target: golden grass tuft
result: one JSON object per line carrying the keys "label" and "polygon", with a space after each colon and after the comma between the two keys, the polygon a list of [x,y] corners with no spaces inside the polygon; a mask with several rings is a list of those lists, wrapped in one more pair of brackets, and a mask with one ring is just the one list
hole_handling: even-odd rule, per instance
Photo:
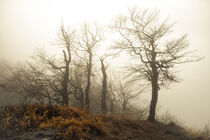
{"label": "golden grass tuft", "polygon": [[27,106],[17,107],[11,106],[5,107],[4,111],[0,114],[0,137],[8,137],[10,136],[22,134],[31,131],[39,129],[48,128],[50,128],[62,130],[58,135],[59,138],[64,139],[76,139],[80,140],[84,139],[87,135],[94,132],[94,133],[103,134],[101,118],[97,117],[87,114],[83,111],[74,108],[62,106],[54,105],[55,106],[41,105],[25,105]]}

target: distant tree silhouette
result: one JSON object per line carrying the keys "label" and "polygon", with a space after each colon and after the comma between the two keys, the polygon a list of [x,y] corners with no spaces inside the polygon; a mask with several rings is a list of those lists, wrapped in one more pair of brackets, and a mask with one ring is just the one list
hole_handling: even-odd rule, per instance
{"label": "distant tree silhouette", "polygon": [[69,104],[69,95],[70,93],[68,85],[69,87],[70,65],[72,58],[72,48],[74,47],[75,43],[75,31],[73,30],[66,29],[63,24],[62,24],[60,28],[60,34],[58,42],[59,48],[60,46],[63,50],[62,49],[63,55],[63,60],[59,65],[56,58],[47,56],[47,54],[42,51],[37,53],[37,56],[41,63],[50,66],[51,71],[53,71],[53,73],[57,73],[56,76],[61,76],[61,84],[60,82],[61,88],[55,85],[57,84],[53,84],[53,89],[55,89],[59,94],[62,98],[61,104],[64,105],[68,106]]}
{"label": "distant tree silhouette", "polygon": [[111,82],[110,84],[109,82],[108,87],[109,92],[107,93],[110,93],[110,113],[112,113],[113,115],[114,111],[115,103],[117,99],[116,98],[116,90],[113,86]]}
{"label": "distant tree silhouette", "polygon": [[122,81],[119,77],[118,80],[119,78],[118,83],[119,88],[118,90],[119,94],[118,95],[119,101],[122,107],[123,112],[126,112],[127,111],[127,107],[130,102],[140,94],[135,92],[137,91],[132,90],[132,86],[130,85],[128,85],[130,84],[126,82],[122,83]]}
{"label": "distant tree silhouette", "polygon": [[126,51],[129,55],[133,57],[132,65],[128,68],[129,72],[130,80],[135,81],[142,80],[151,84],[152,90],[152,96],[149,113],[148,120],[155,121],[156,106],[158,99],[158,92],[161,87],[168,85],[172,82],[178,82],[177,78],[174,71],[172,70],[176,64],[197,61],[203,59],[193,56],[191,56],[191,52],[186,51],[189,45],[187,40],[186,35],[182,36],[177,39],[170,39],[169,35],[174,24],[169,24],[167,19],[162,21],[158,18],[159,12],[157,11],[139,10],[135,8],[130,9],[127,15],[116,18],[115,23],[112,27],[118,32],[121,38],[115,43],[114,48],[120,51]]}
{"label": "distant tree silhouette", "polygon": [[48,103],[51,104],[51,99],[49,96],[49,92],[47,88],[47,87],[42,79],[42,78],[31,66],[23,64],[19,64],[18,66],[12,66],[14,67],[8,66],[8,75],[3,76],[4,82],[1,83],[0,86],[3,90],[8,92],[11,93],[16,93],[13,95],[20,96],[21,98],[21,103],[24,104],[35,103],[44,104],[45,102],[44,98],[46,98],[48,99]]}
{"label": "distant tree silhouette", "polygon": [[102,114],[106,114],[107,112],[106,97],[107,99],[107,75],[106,70],[108,66],[109,65],[105,65],[104,63],[104,59],[107,57],[101,57],[100,59],[101,65],[101,69],[103,77],[102,84],[102,91],[101,104],[101,108]]}
{"label": "distant tree silhouette", "polygon": [[86,72],[85,68],[86,66],[82,60],[77,60],[75,63],[73,68],[71,69],[70,73],[71,77],[70,75],[70,82],[69,80],[70,86],[74,88],[73,91],[74,98],[79,101],[79,105],[80,109],[84,109],[84,103],[85,105],[84,100],[85,95],[84,91],[85,93],[85,88],[84,88],[85,86],[87,77],[85,72]]}
{"label": "distant tree silhouette", "polygon": [[88,113],[89,111],[90,98],[89,96],[91,84],[91,77],[93,70],[92,72],[93,63],[94,51],[97,47],[98,45],[102,40],[103,39],[102,34],[102,28],[95,24],[93,26],[87,25],[89,24],[85,24],[81,27],[81,31],[78,38],[79,38],[77,44],[78,42],[78,45],[76,49],[76,53],[79,58],[84,61],[87,72],[87,81],[85,91],[85,108]]}

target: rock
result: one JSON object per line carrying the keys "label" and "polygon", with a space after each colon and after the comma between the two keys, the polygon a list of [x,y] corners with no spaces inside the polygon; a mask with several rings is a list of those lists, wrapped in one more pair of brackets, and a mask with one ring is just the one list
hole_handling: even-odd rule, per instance
{"label": "rock", "polygon": [[6,140],[56,140],[57,132],[59,132],[58,130],[48,129],[44,130],[39,130],[34,132],[30,132],[22,135],[10,137],[11,138],[3,139]]}

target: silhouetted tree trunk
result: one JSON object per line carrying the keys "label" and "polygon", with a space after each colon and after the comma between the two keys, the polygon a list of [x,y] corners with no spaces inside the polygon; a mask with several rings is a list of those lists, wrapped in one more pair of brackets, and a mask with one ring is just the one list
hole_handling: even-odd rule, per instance
{"label": "silhouetted tree trunk", "polygon": [[[117,18],[113,27],[114,27],[121,37],[118,41],[116,41],[115,49],[122,51],[124,50],[136,60],[140,60],[129,67],[129,75],[128,75],[132,82],[142,80],[147,84],[150,83],[152,87],[152,96],[149,115],[148,120],[155,121],[155,117],[156,107],[158,99],[158,91],[161,86],[168,86],[172,82],[178,82],[175,74],[173,70],[172,70],[176,64],[179,64],[189,62],[193,62],[201,60],[203,58],[192,56],[190,56],[191,52],[186,51],[189,45],[186,39],[186,35],[183,36],[177,39],[167,38],[168,33],[170,33],[173,26],[173,24],[168,24],[167,20],[159,20],[158,18],[159,12],[157,11],[140,10],[133,8],[134,9],[129,9],[129,13],[122,18]],[[145,81],[149,82],[147,83]]]}
{"label": "silhouetted tree trunk", "polygon": [[114,100],[111,100],[110,107],[110,111],[113,115],[114,111]]}
{"label": "silhouetted tree trunk", "polygon": [[154,52],[155,50],[154,44],[152,42],[152,46],[153,44],[151,55],[152,53],[152,61],[154,62],[151,62],[152,74],[151,87],[152,85],[152,97],[150,105],[150,109],[149,113],[148,120],[153,121],[155,121],[156,107],[158,99],[158,92],[159,88],[158,83],[158,75],[159,75],[157,70],[157,66],[155,65],[156,59],[156,53]]}
{"label": "silhouetted tree trunk", "polygon": [[[64,76],[63,85],[62,83],[63,87],[63,91],[62,95],[63,105],[64,105],[68,106],[69,104],[69,99],[68,95],[69,93],[68,89],[69,79],[69,69],[70,59],[71,61],[70,57],[69,60],[67,60],[65,51],[63,51],[64,55],[64,60],[66,64],[65,69]],[[70,54],[70,51],[67,53]]]}
{"label": "silhouetted tree trunk", "polygon": [[98,43],[102,41],[102,37],[101,30],[98,26],[95,25],[94,27],[89,26],[86,24],[84,24],[81,30],[80,38],[79,38],[78,42],[79,48],[78,46],[77,53],[76,51],[78,57],[85,62],[86,66],[87,74],[87,82],[85,90],[85,105],[84,105],[86,113],[87,112],[89,112],[90,101],[89,97],[91,84],[92,68],[93,62],[92,64],[93,58],[93,53],[95,48],[97,47]]}
{"label": "silhouetted tree trunk", "polygon": [[125,112],[127,108],[127,104],[125,100],[122,104],[123,110],[123,112]]}
{"label": "silhouetted tree trunk", "polygon": [[81,92],[80,103],[80,107],[83,111],[84,107],[84,92]]}
{"label": "silhouetted tree trunk", "polygon": [[108,93],[112,94],[110,96],[111,100],[110,98],[110,111],[113,115],[114,111],[114,109],[115,105],[114,107],[116,100],[116,94],[115,96],[116,89],[113,88],[114,84],[111,80],[108,85]]}
{"label": "silhouetted tree trunk", "polygon": [[48,103],[51,107],[52,103],[51,98],[49,94],[47,94],[48,102]]}
{"label": "silhouetted tree trunk", "polygon": [[107,90],[107,76],[106,72],[107,66],[106,68],[103,61],[105,60],[102,58],[100,59],[101,63],[101,69],[103,77],[102,84],[102,91],[101,104],[101,108],[102,114],[106,114],[107,112],[106,100]]}
{"label": "silhouetted tree trunk", "polygon": [[64,69],[63,80],[62,87],[63,85],[62,94],[62,100],[63,100],[62,104],[68,106],[69,106],[69,96],[68,98],[69,93],[68,89],[69,81],[69,67],[71,66],[69,66],[71,62],[71,52],[70,48],[73,43],[73,36],[70,36],[74,34],[73,33],[69,34],[65,29],[63,23],[61,26],[62,40],[64,44],[65,50],[63,50],[64,60],[65,64]]}
{"label": "silhouetted tree trunk", "polygon": [[58,43],[59,47],[63,48],[62,52],[63,54],[63,61],[58,63],[58,60],[54,57],[49,57],[44,51],[40,52],[38,52],[37,56],[42,64],[46,65],[48,69],[47,71],[49,71],[46,73],[50,73],[49,75],[43,74],[43,77],[47,83],[50,89],[51,88],[54,92],[56,97],[53,99],[54,101],[63,105],[68,106],[69,104],[69,93],[70,95],[69,86],[70,66],[71,61],[72,57],[71,55],[72,51],[71,51],[73,46],[74,48],[75,44],[75,31],[73,30],[68,30],[64,27],[63,23],[60,28],[60,34],[58,37]]}
{"label": "silhouetted tree trunk", "polygon": [[84,107],[85,103],[84,100],[85,102],[85,95],[84,91],[82,87],[82,83],[77,83],[78,85],[77,84],[80,94],[79,98],[80,104],[80,109],[83,110],[85,106]]}
{"label": "silhouetted tree trunk", "polygon": [[114,93],[115,92],[110,92],[112,93],[112,97],[110,101],[110,111],[113,115],[114,111],[116,99],[116,97]]}
{"label": "silhouetted tree trunk", "polygon": [[88,68],[87,83],[85,91],[85,108],[88,113],[89,111],[89,102],[90,104],[89,94],[91,82],[91,78],[92,66],[92,51],[90,48],[88,51],[89,56],[89,60],[87,68]]}
{"label": "silhouetted tree trunk", "polygon": [[[155,121],[156,105],[157,105],[158,97],[158,89],[159,91],[158,86],[158,75],[156,75],[152,81],[151,80],[152,90],[152,97],[150,105],[150,108],[148,120],[153,121]],[[157,71],[155,72],[157,73]]]}
{"label": "silhouetted tree trunk", "polygon": [[126,83],[122,83],[121,79],[120,78],[119,76],[119,100],[122,107],[123,112],[126,112],[127,108],[127,106],[130,102],[132,100],[137,97],[140,93],[141,92],[137,93],[135,92],[137,91],[133,91],[131,88],[131,84],[130,86],[129,84],[125,82]]}
{"label": "silhouetted tree trunk", "polygon": [[82,111],[84,109],[85,99],[85,84],[87,80],[86,75],[86,70],[84,70],[84,66],[87,66],[85,65],[84,65],[83,61],[79,60],[78,59],[76,63],[75,63],[73,68],[70,74],[71,74],[70,81],[69,80],[70,85],[74,88],[74,93],[73,91],[74,97],[79,103],[79,107]]}

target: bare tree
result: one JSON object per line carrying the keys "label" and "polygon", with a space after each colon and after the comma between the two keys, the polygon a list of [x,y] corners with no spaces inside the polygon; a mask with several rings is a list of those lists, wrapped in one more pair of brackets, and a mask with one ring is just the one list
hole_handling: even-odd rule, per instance
{"label": "bare tree", "polygon": [[102,114],[106,114],[107,112],[106,98],[107,94],[107,75],[106,70],[108,66],[108,65],[105,66],[104,62],[105,56],[100,58],[101,65],[101,69],[103,77],[102,84],[102,91],[101,104],[101,108]]}
{"label": "bare tree", "polygon": [[109,83],[108,86],[108,93],[112,94],[109,96],[111,96],[110,99],[111,97],[110,102],[110,112],[113,114],[114,113],[115,103],[117,99],[116,96],[116,90],[113,86],[112,83]]}
{"label": "bare tree", "polygon": [[25,104],[32,103],[32,101],[36,103],[43,104],[45,103],[45,96],[46,98],[48,94],[49,93],[45,91],[47,90],[44,84],[44,83],[41,82],[40,77],[38,77],[34,71],[27,65],[20,65],[19,63],[19,66],[8,67],[9,72],[10,71],[9,75],[5,76],[4,77],[4,81],[1,85],[0,87],[5,91],[9,92],[12,95],[11,93],[16,93],[13,95],[18,96],[20,96],[21,100],[22,98],[22,103]]}
{"label": "bare tree", "polygon": [[135,8],[130,9],[128,15],[126,15],[116,19],[115,23],[114,28],[119,34],[121,38],[116,42],[115,49],[128,52],[129,55],[133,57],[133,65],[129,67],[130,75],[129,73],[130,78],[134,81],[143,80],[145,83],[148,82],[151,84],[152,90],[152,97],[150,106],[150,110],[148,120],[155,121],[156,106],[158,99],[158,92],[161,87],[169,85],[169,83],[174,82],[178,82],[176,75],[172,68],[177,64],[197,61],[203,58],[200,58],[191,56],[191,52],[186,51],[189,45],[185,35],[177,39],[170,39],[168,34],[172,31],[173,24],[168,24],[168,19],[161,21],[158,18],[159,12],[157,11],[139,10]]}
{"label": "bare tree", "polygon": [[79,101],[79,105],[80,109],[84,109],[84,100],[85,92],[84,94],[85,89],[84,89],[86,81],[85,68],[84,70],[85,64],[84,66],[83,61],[79,60],[77,60],[74,65],[75,66],[71,69],[70,73],[71,71],[70,75],[71,74],[70,80],[69,82],[71,86],[72,87],[74,88],[73,92],[74,96],[75,99]]}
{"label": "bare tree", "polygon": [[127,83],[126,82],[122,83],[121,79],[119,77],[119,83],[118,81],[119,86],[119,90],[118,88],[119,92],[118,97],[121,105],[122,105],[123,112],[126,112],[127,108],[127,106],[130,102],[130,101],[135,98],[140,94],[138,93],[137,93],[133,90],[131,89],[131,85],[130,85]]}
{"label": "bare tree", "polygon": [[58,42],[60,47],[64,49],[62,50],[63,54],[63,61],[62,61],[58,63],[58,61],[56,58],[47,56],[47,54],[42,51],[37,53],[38,58],[40,61],[42,63],[49,66],[52,72],[56,74],[54,75],[60,78],[57,79],[61,79],[62,82],[60,83],[61,85],[61,89],[57,88],[59,87],[54,85],[56,84],[50,84],[52,87],[54,89],[59,93],[62,98],[62,100],[61,104],[64,105],[68,106],[69,104],[69,97],[68,97],[70,93],[69,89],[68,85],[69,87],[70,64],[72,60],[72,48],[74,47],[75,43],[75,31],[66,29],[63,24],[62,24],[60,28],[60,34]]}
{"label": "bare tree", "polygon": [[27,66],[28,65],[30,69],[30,73],[34,75],[34,84],[36,85],[40,85],[39,88],[40,89],[42,89],[42,94],[43,98],[47,98],[49,106],[50,105],[54,104],[52,103],[56,103],[58,104],[62,102],[58,100],[57,94],[59,94],[61,93],[61,89],[59,88],[58,83],[60,83],[60,79],[58,77],[60,76],[56,76],[53,74],[49,74],[49,69],[46,69],[48,68],[41,66],[41,67],[38,65],[32,63],[34,62],[27,62]]}
{"label": "bare tree", "polygon": [[87,82],[85,90],[85,108],[88,113],[89,111],[89,101],[90,103],[89,95],[91,84],[91,79],[93,63],[93,56],[94,51],[98,45],[102,40],[102,29],[97,26],[98,25],[90,26],[86,24],[85,23],[82,27],[80,36],[78,41],[78,45],[79,45],[76,51],[77,51],[77,56],[79,57],[85,62],[87,71]]}

